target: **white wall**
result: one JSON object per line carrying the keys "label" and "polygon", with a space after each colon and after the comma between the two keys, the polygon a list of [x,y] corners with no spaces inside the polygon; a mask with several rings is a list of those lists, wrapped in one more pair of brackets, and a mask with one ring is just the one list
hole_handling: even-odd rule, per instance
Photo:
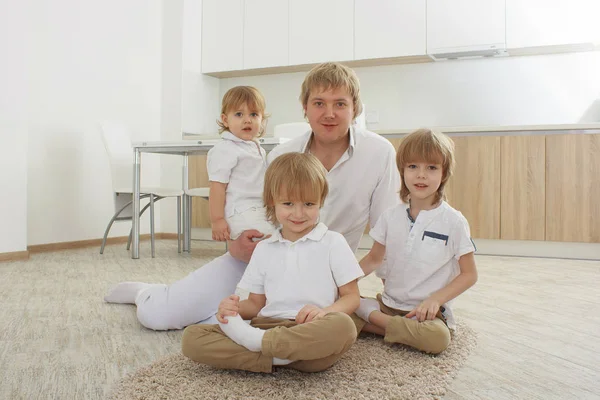
{"label": "white wall", "polygon": [[29,10],[27,2],[0,2],[0,9],[0,78],[0,191],[1,195],[0,212],[0,253],[25,251],[27,247],[27,77],[30,24],[27,19]]}
{"label": "white wall", "polygon": [[[372,129],[384,129],[413,128],[423,126],[513,125],[528,124],[553,124],[600,121],[600,107],[598,103],[600,95],[600,52],[454,61],[420,64],[374,67],[356,69],[361,83],[361,95],[368,111],[378,111],[380,123],[367,125]],[[295,73],[252,77],[223,79],[220,88],[221,95],[231,87],[242,84],[256,85],[266,96],[268,110],[272,115],[268,131],[272,131],[276,124],[302,120],[302,110],[298,98],[305,73]]]}
{"label": "white wall", "polygon": [[[78,0],[56,0],[51,2],[35,0],[28,18],[32,28],[32,69],[30,75],[30,103],[27,114],[29,123],[27,212],[28,216],[28,245],[101,238],[107,223],[114,211],[113,206],[111,180],[107,157],[96,124],[103,119],[121,120],[132,129],[132,141],[161,139],[162,4],[161,0],[107,0],[100,2],[82,2]],[[160,181],[160,163],[156,157],[144,156],[142,185],[158,185]],[[116,224],[110,236],[125,236],[129,230],[126,224]],[[146,217],[142,222],[142,232],[149,231]],[[157,231],[160,231],[160,211],[157,217]]]}

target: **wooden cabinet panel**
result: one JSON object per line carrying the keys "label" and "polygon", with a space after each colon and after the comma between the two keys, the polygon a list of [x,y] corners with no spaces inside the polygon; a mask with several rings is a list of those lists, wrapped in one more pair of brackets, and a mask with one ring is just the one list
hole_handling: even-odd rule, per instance
{"label": "wooden cabinet panel", "polygon": [[500,137],[477,136],[479,137],[452,137],[456,147],[455,155],[456,159],[456,167],[454,175],[447,184],[446,192],[449,204],[456,209],[462,212],[469,222],[472,238],[495,239],[500,239]]}
{"label": "wooden cabinet panel", "polygon": [[569,135],[554,135],[546,137],[546,240],[551,241],[574,242],[600,242],[600,135],[576,134]]}
{"label": "wooden cabinet panel", "polygon": [[545,240],[545,136],[501,136],[501,239],[512,240]]}
{"label": "wooden cabinet panel", "polygon": [[[201,156],[190,156],[188,160],[188,184],[190,188],[203,187],[208,187],[209,184],[206,166],[206,155]],[[196,197],[192,197],[192,227],[197,228],[211,228],[208,201],[202,198]]]}

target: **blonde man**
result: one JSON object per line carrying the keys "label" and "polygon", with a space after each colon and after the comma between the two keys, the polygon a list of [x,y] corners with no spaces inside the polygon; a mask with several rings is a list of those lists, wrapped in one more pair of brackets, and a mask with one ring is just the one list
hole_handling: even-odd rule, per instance
{"label": "blonde man", "polygon": [[[279,155],[291,152],[308,152],[314,155],[325,168],[330,191],[321,213],[320,219],[331,230],[342,234],[353,251],[357,250],[361,236],[367,224],[372,227],[385,209],[397,204],[400,178],[395,166],[395,149],[387,140],[374,133],[353,127],[352,122],[360,114],[361,106],[359,81],[354,71],[338,63],[325,63],[314,67],[307,75],[302,85],[300,99],[304,113],[312,129],[301,137],[280,145],[269,154],[267,161],[271,162]],[[170,285],[151,285],[140,282],[122,303],[136,303],[138,320],[146,327],[155,330],[178,329],[203,321],[214,323],[220,299],[232,293],[243,274],[257,244],[255,240],[263,237],[263,232],[251,230],[243,232],[236,240],[229,242],[229,252],[219,257],[180,280]]]}

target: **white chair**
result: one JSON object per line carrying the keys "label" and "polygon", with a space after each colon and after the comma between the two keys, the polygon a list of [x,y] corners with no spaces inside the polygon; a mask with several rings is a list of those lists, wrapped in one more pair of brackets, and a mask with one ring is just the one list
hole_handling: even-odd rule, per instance
{"label": "white chair", "polygon": [[[128,129],[124,125],[113,122],[102,122],[100,126],[102,137],[110,162],[112,183],[114,196],[115,213],[109,222],[103,237],[100,254],[103,254],[109,232],[114,222],[126,220],[132,221],[131,210],[131,205],[133,201],[133,154],[131,141]],[[155,187],[142,187],[140,191],[140,199],[148,197],[149,201],[141,210],[140,217],[146,209],[150,208],[151,253],[155,258],[154,211],[154,203],[166,197],[177,197],[177,224],[178,252],[181,252],[181,201],[184,193],[182,189]],[[127,250],[131,244],[132,232],[130,231]],[[129,215],[120,215],[129,207]]]}
{"label": "white chair", "polygon": [[[203,198],[208,201],[209,197],[210,187],[199,187],[197,188],[193,188],[185,189],[185,195],[192,197],[198,197]],[[187,238],[188,242],[186,248],[191,250],[191,225],[192,207],[192,203],[191,198],[187,203],[188,209],[186,210],[188,215],[189,219],[185,225],[187,230]],[[227,242],[226,244],[226,250],[227,248]]]}
{"label": "white chair", "polygon": [[274,137],[281,139],[292,139],[302,135],[311,130],[310,125],[306,122],[297,122],[295,123],[288,123],[276,125],[274,129]]}

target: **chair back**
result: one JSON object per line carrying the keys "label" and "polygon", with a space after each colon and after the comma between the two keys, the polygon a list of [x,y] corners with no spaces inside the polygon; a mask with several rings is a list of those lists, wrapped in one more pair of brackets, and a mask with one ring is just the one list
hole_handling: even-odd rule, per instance
{"label": "chair back", "polygon": [[103,142],[109,158],[113,190],[116,193],[131,193],[133,186],[133,153],[129,131],[124,125],[117,122],[113,122],[105,121],[100,124]]}
{"label": "chair back", "polygon": [[310,131],[311,129],[310,125],[306,122],[298,122],[296,123],[288,123],[276,125],[274,129],[274,138],[293,139],[302,135]]}

